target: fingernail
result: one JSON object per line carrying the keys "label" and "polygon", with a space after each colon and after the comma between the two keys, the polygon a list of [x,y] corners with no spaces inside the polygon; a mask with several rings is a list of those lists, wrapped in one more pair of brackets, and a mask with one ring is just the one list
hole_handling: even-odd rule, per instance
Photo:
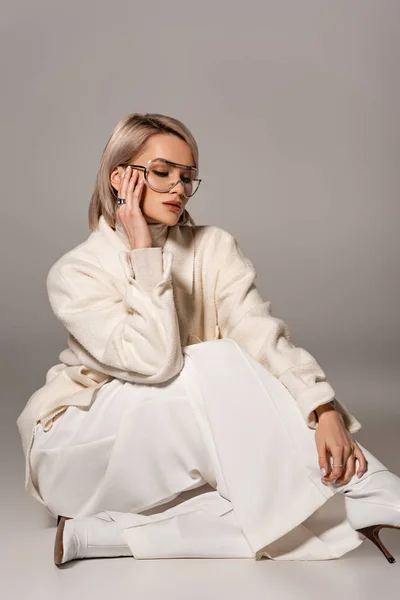
{"label": "fingernail", "polygon": [[131,167],[129,164],[127,168],[126,167],[126,172],[128,172],[131,168]]}
{"label": "fingernail", "polygon": [[325,476],[326,474],[326,468],[322,468],[320,469],[321,475],[321,476]]}
{"label": "fingernail", "polygon": [[358,474],[358,478],[361,478],[362,477],[364,473],[363,472],[359,472]]}

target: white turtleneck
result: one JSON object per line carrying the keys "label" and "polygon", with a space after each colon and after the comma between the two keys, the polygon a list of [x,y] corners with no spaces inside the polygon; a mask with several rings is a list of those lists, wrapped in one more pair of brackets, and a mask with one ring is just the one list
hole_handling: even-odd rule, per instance
{"label": "white turtleneck", "polygon": [[[147,223],[151,234],[152,240],[152,247],[163,247],[164,244],[168,236],[169,225],[161,222],[154,223]],[[129,241],[124,228],[120,222],[116,220],[116,224],[115,226],[116,232],[120,235],[127,245],[129,245]]]}

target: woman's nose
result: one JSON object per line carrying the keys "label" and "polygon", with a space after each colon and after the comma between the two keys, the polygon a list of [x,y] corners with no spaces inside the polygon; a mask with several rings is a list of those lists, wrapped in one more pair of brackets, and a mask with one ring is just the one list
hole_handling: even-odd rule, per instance
{"label": "woman's nose", "polygon": [[180,188],[179,193],[182,195],[184,192],[184,187],[181,179],[175,182],[175,183],[171,185],[170,190],[174,189],[175,188],[180,184],[181,184],[181,190]]}

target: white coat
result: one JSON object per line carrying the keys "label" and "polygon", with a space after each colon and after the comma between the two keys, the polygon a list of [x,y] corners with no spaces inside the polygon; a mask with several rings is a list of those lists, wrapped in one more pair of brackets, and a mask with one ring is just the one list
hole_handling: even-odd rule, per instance
{"label": "white coat", "polygon": [[256,272],[253,264],[246,256],[233,235],[219,227],[210,225],[189,226],[171,225],[164,246],[131,250],[128,241],[111,228],[102,215],[97,230],[91,233],[86,240],[57,260],[48,273],[47,288],[50,304],[55,314],[68,330],[68,347],[59,354],[60,362],[49,369],[44,385],[30,397],[17,422],[26,459],[25,488],[38,501],[44,503],[32,482],[30,467],[30,453],[34,437],[34,426],[40,421],[45,429],[50,429],[55,419],[70,406],[90,406],[99,388],[114,378],[132,382],[153,384],[166,381],[180,372],[184,364],[183,346],[220,338],[232,338],[291,391],[309,428],[316,429],[315,408],[332,400],[351,434],[359,431],[361,425],[342,402],[338,400],[321,367],[310,353],[292,342],[289,329],[285,322],[271,314],[271,303],[262,298],[255,284]]}

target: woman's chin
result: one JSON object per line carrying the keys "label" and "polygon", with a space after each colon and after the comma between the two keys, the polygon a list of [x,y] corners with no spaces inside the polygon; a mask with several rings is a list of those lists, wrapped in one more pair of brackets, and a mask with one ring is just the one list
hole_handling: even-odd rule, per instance
{"label": "woman's chin", "polygon": [[166,215],[165,214],[149,217],[151,216],[146,216],[146,221],[149,223],[163,223],[167,225],[174,225],[178,221],[181,216],[181,213],[174,214],[171,210],[171,213]]}

